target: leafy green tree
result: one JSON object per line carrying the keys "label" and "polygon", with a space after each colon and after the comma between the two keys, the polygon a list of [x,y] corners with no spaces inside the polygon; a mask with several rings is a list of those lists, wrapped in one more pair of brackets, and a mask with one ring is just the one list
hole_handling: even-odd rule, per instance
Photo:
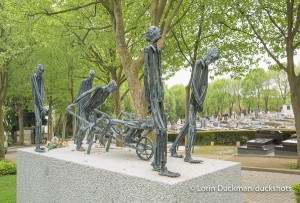
{"label": "leafy green tree", "polygon": [[3,106],[6,99],[10,81],[12,76],[12,74],[16,74],[19,67],[16,66],[15,60],[21,55],[29,49],[29,44],[31,43],[26,43],[29,36],[25,34],[27,30],[22,26],[23,20],[22,21],[23,16],[18,12],[16,2],[4,0],[0,2],[0,66],[0,158],[4,156],[4,151],[3,144],[4,136],[3,113]]}
{"label": "leafy green tree", "polygon": [[[158,46],[163,48],[167,38],[167,35],[170,30],[177,22],[181,20],[182,16],[175,15],[182,9],[186,10],[188,8],[182,8],[183,0],[175,1],[161,1],[153,0],[149,2],[144,1],[143,3],[135,1],[127,1],[101,0],[96,2],[84,3],[86,2],[71,1],[63,3],[59,2],[55,5],[49,1],[42,5],[36,4],[35,12],[33,12],[33,17],[42,14],[49,16],[53,16],[64,13],[79,11],[86,9],[97,9],[101,4],[106,11],[100,14],[106,16],[109,24],[112,29],[120,59],[121,64],[128,82],[128,86],[134,103],[136,112],[138,117],[144,117],[146,110],[146,103],[144,97],[144,90],[143,83],[139,80],[140,76],[139,75],[140,71],[143,66],[143,53],[140,48],[146,45],[143,35],[146,29],[150,24],[160,27],[162,31],[162,36]],[[192,3],[185,2],[185,6]]]}
{"label": "leafy green tree", "polygon": [[229,111],[229,116],[231,117],[233,111],[234,105],[235,104],[237,104],[240,112],[242,111],[241,102],[242,97],[241,92],[241,86],[242,88],[241,80],[229,79],[228,82],[228,93]]}
{"label": "leafy green tree", "polygon": [[[236,0],[229,0],[224,8],[223,17],[221,21],[225,26],[238,32],[240,38],[246,39],[256,49],[266,53],[276,63],[280,69],[286,71],[290,88],[292,105],[295,117],[295,123],[298,143],[300,143],[300,79],[300,75],[295,72],[294,56],[297,49],[299,49],[300,43],[299,26],[300,28],[300,2],[292,0],[281,1],[277,0],[257,1],[250,0],[241,2]],[[298,152],[298,166],[300,163],[300,144],[297,145]],[[285,64],[281,59],[286,58]],[[233,22],[232,19],[236,19]]]}
{"label": "leafy green tree", "polygon": [[259,109],[260,109],[261,97],[261,91],[263,90],[265,81],[266,81],[266,74],[263,68],[258,68],[256,69],[255,69],[251,72],[247,74],[242,83],[242,92],[244,99],[249,98],[251,98],[252,99],[248,101],[252,101],[254,97],[255,99],[255,106]]}
{"label": "leafy green tree", "polygon": [[224,112],[224,110],[227,106],[228,108],[228,95],[229,85],[229,81],[223,78],[224,79],[218,79],[213,82],[210,85],[209,83],[209,87],[205,104],[206,108],[208,107],[206,106],[211,106],[208,108],[212,108],[214,115],[222,115]]}
{"label": "leafy green tree", "polygon": [[167,121],[173,123],[175,122],[177,117],[176,114],[176,103],[174,98],[167,86],[164,86],[164,105],[167,118]]}
{"label": "leafy green tree", "polygon": [[[185,89],[183,85],[175,85],[169,89],[169,92],[171,99],[170,103],[173,103],[173,107],[171,112],[172,112],[172,115],[174,115],[172,121],[175,122],[180,118],[186,117],[185,116]],[[165,102],[167,106],[169,102],[168,100]]]}
{"label": "leafy green tree", "polygon": [[269,69],[271,69],[269,72],[271,79],[272,84],[276,87],[275,88],[279,90],[281,98],[282,98],[282,103],[285,104],[287,100],[288,94],[290,91],[290,87],[288,81],[287,75],[285,71],[283,70],[278,69],[278,67],[277,65],[274,69],[274,66],[270,66]]}

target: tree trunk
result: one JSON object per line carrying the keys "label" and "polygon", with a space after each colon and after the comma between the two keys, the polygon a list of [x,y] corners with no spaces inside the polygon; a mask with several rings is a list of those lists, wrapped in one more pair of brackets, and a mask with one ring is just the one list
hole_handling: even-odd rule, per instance
{"label": "tree trunk", "polygon": [[3,112],[2,108],[3,104],[1,100],[0,102],[0,158],[5,158],[4,140],[4,129],[3,116]]}
{"label": "tree trunk", "polygon": [[[4,158],[5,157],[4,140],[4,130],[3,115],[3,111],[2,106],[3,108],[3,102],[6,96],[7,91],[8,87],[8,83],[9,79],[8,72],[6,71],[1,71],[0,74],[0,158]],[[9,62],[5,64],[8,65]]]}
{"label": "tree trunk", "polygon": [[299,167],[300,165],[300,87],[300,80],[298,77],[300,76],[296,76],[294,75],[289,77],[291,96],[292,106],[295,118],[295,124],[297,139],[297,163]]}
{"label": "tree trunk", "polygon": [[188,84],[185,88],[186,95],[185,96],[185,120],[188,120],[189,114],[189,105],[190,95],[191,79],[190,80]]}
{"label": "tree trunk", "polygon": [[24,143],[24,132],[23,125],[24,127],[23,123],[24,125],[23,118],[23,110],[21,107],[18,112],[19,129],[19,131],[20,135],[19,133],[20,137],[19,138],[19,142],[22,146]]}
{"label": "tree trunk", "polygon": [[110,15],[111,22],[114,32],[115,40],[117,44],[117,47],[120,59],[128,84],[129,90],[133,99],[137,117],[141,118],[145,117],[146,113],[147,106],[146,101],[144,97],[144,88],[143,84],[139,80],[138,73],[143,64],[143,54],[138,59],[134,60],[131,57],[128,52],[126,43],[125,38],[125,32],[123,18],[122,14],[121,1],[113,1],[113,9]]}
{"label": "tree trunk", "polygon": [[[137,117],[142,118],[146,116],[147,106],[144,93],[144,85],[140,82],[138,77],[139,71],[143,64],[144,58],[142,53],[137,59],[133,60],[128,51],[128,44],[126,43],[125,34],[124,21],[122,11],[121,1],[105,1],[102,3],[108,11],[110,15],[111,24],[114,32],[114,35],[120,59],[128,84],[129,90],[133,99]],[[162,29],[161,38],[158,43],[159,48],[163,48],[166,38],[168,32],[172,21],[175,17],[177,12],[182,4],[183,0],[179,0],[176,4],[174,3],[172,11],[168,11],[163,19],[161,19],[163,12],[165,8],[166,2],[159,4],[159,1],[151,1],[152,5],[150,13],[152,25],[158,25],[159,22],[161,22],[163,28]]]}
{"label": "tree trunk", "polygon": [[[192,79],[193,68],[192,67],[192,71],[190,79],[188,84],[185,88],[186,93],[185,98],[185,122],[187,122],[189,118],[189,105],[190,95],[190,91]],[[188,135],[186,135],[185,138],[185,146],[187,145],[188,141]]]}
{"label": "tree trunk", "polygon": [[117,89],[115,91],[112,95],[113,95],[114,109],[115,107],[114,112],[117,117],[121,111],[121,103],[120,99],[121,101],[120,90],[120,78],[117,77],[116,69],[113,69],[111,72],[113,80],[115,80],[118,85]]}
{"label": "tree trunk", "polygon": [[76,128],[76,117],[74,116],[72,116],[72,130],[73,138],[75,138]]}
{"label": "tree trunk", "polygon": [[51,95],[49,99],[49,103],[48,118],[48,140],[51,140],[53,136],[53,121],[52,114],[53,102],[52,97]]}
{"label": "tree trunk", "polygon": [[266,97],[265,100],[265,113],[267,113],[269,109],[268,104],[268,99],[270,98]]}
{"label": "tree trunk", "polygon": [[232,101],[231,103],[230,101],[229,112],[229,118],[231,118],[233,111],[234,101]]}
{"label": "tree trunk", "polygon": [[66,113],[63,117],[62,130],[62,141],[66,140],[65,139],[66,131],[67,115]]}
{"label": "tree trunk", "polygon": [[62,119],[62,113],[60,113],[59,116],[59,118],[55,125],[54,132],[54,133],[58,135],[59,133],[60,124]]}

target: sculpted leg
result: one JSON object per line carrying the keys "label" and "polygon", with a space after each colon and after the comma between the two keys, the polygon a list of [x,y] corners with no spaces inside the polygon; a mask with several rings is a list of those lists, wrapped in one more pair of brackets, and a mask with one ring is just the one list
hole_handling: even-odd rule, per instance
{"label": "sculpted leg", "polygon": [[84,138],[85,132],[85,131],[81,126],[79,130],[78,129],[78,134],[75,136],[77,137],[76,140],[76,146],[77,144],[76,150],[79,151],[85,151],[85,150],[82,146],[82,142]]}
{"label": "sculpted leg", "polygon": [[177,147],[179,144],[183,139],[188,132],[188,128],[189,124],[187,121],[184,126],[181,129],[179,133],[171,147],[169,151],[171,152],[171,157],[182,158],[183,158],[183,155],[178,155],[177,152]]}
{"label": "sculpted leg", "polygon": [[35,151],[38,152],[45,152],[45,149],[44,148],[40,148],[41,139],[42,131],[42,125],[41,116],[39,111],[37,107],[35,106],[34,105],[35,113],[35,126],[36,124],[35,129],[35,143],[36,147]]}
{"label": "sculpted leg", "polygon": [[191,156],[191,150],[194,138],[196,134],[196,124],[195,119],[196,113],[193,105],[190,105],[189,114],[189,129],[188,138],[188,142],[186,146],[186,155],[184,159],[185,162],[194,163],[199,163],[204,162],[201,160],[193,160]]}
{"label": "sculpted leg", "polygon": [[45,152],[45,149],[40,147],[41,139],[42,128],[41,123],[37,122],[36,121],[35,136],[35,143],[36,147],[35,151],[38,152]]}
{"label": "sculpted leg", "polygon": [[160,131],[161,139],[160,153],[161,155],[161,165],[159,173],[159,175],[163,176],[172,177],[177,177],[181,175],[178,173],[172,172],[168,170],[166,166],[167,160],[167,133],[166,129],[164,129]]}
{"label": "sculpted leg", "polygon": [[154,171],[158,171],[160,170],[159,161],[159,155],[158,148],[159,150],[158,146],[157,146],[160,141],[160,137],[159,134],[158,129],[155,130],[156,136],[153,148],[154,152],[154,159],[152,163],[151,162],[151,166],[152,166]]}

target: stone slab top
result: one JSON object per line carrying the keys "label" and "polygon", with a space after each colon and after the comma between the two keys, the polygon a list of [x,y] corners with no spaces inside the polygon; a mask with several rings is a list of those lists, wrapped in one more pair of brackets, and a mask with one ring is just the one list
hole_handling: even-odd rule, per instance
{"label": "stone slab top", "polygon": [[281,143],[285,146],[296,146],[297,148],[297,139],[289,139],[284,141]]}
{"label": "stone slab top", "polygon": [[247,141],[247,145],[249,143],[258,143],[262,144],[272,142],[273,140],[274,139],[264,138],[255,138],[257,139]]}
{"label": "stone slab top", "polygon": [[[51,150],[44,153],[38,153],[34,151],[34,148],[26,148],[18,149],[18,153],[29,153],[35,156],[41,156],[64,161],[101,169],[127,175],[146,179],[150,181],[160,182],[166,184],[172,185],[176,184],[201,176],[207,175],[229,167],[240,167],[240,163],[219,160],[196,157],[194,158],[203,160],[204,162],[200,164],[192,164],[184,162],[183,159],[171,157],[169,153],[167,159],[167,169],[173,172],[178,172],[182,175],[176,178],[172,178],[161,176],[157,172],[152,170],[151,163],[153,159],[146,161],[139,159],[136,154],[134,149],[126,148],[111,147],[109,152],[105,152],[105,148],[97,148],[93,145],[90,156],[85,152],[75,151],[76,145],[70,143],[70,146]],[[83,145],[86,150],[88,145]]]}

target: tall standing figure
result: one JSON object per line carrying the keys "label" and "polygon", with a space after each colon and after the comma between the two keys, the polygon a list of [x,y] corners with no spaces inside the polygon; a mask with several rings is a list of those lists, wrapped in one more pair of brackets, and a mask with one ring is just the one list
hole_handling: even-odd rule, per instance
{"label": "tall standing figure", "polygon": [[[95,72],[94,70],[90,70],[89,75],[87,78],[81,81],[79,89],[78,88],[77,98],[82,94],[87,91],[91,89],[92,87],[93,80],[94,78]],[[85,103],[90,99],[90,95],[87,95],[87,96],[81,99],[80,102],[78,102],[77,114],[79,115],[82,110]],[[76,126],[74,142],[76,143],[76,141],[78,138],[79,133],[78,132],[79,130],[84,124],[80,119],[76,118]]]}
{"label": "tall standing figure", "polygon": [[42,119],[45,114],[46,116],[47,111],[45,107],[44,106],[44,80],[42,76],[42,75],[44,71],[44,66],[40,64],[38,64],[36,68],[37,72],[38,73],[32,74],[31,78],[32,88],[33,100],[35,116],[35,143],[36,147],[35,151],[38,152],[42,152],[46,151],[42,148],[40,148],[41,139],[42,133]]}
{"label": "tall standing figure", "polygon": [[206,56],[201,60],[196,61],[195,67],[192,76],[191,91],[191,95],[189,103],[189,115],[188,120],[182,128],[172,146],[170,149],[171,155],[173,157],[183,158],[183,156],[177,154],[177,147],[182,139],[184,138],[188,132],[188,141],[185,147],[185,151],[186,155],[184,159],[185,162],[194,163],[201,163],[201,160],[193,160],[191,157],[191,150],[193,142],[196,132],[196,112],[203,112],[203,106],[208,86],[208,68],[209,64],[214,63],[219,57],[219,50],[217,47],[213,47],[208,50]]}
{"label": "tall standing figure", "polygon": [[151,164],[154,170],[159,172],[160,175],[172,177],[177,177],[181,174],[168,171],[166,166],[167,160],[167,128],[166,116],[164,110],[163,102],[164,98],[164,90],[161,78],[161,50],[157,46],[157,42],[161,36],[160,29],[154,26],[150,26],[145,33],[145,37],[147,41],[151,42],[150,46],[145,47],[144,52],[144,77],[145,95],[148,105],[148,112],[152,114],[153,119],[156,133],[156,140],[154,148],[154,160]]}

